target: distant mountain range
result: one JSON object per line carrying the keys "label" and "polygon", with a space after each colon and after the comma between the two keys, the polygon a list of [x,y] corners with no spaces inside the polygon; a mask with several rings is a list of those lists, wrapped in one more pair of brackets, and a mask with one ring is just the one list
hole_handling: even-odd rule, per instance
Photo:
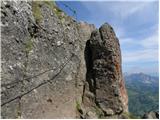
{"label": "distant mountain range", "polygon": [[143,114],[149,111],[154,110],[158,110],[159,108],[159,79],[158,77],[154,77],[143,73],[136,73],[132,74],[124,74],[125,81],[126,83],[126,87],[128,92],[129,100],[129,111],[133,114],[137,116],[143,116]]}

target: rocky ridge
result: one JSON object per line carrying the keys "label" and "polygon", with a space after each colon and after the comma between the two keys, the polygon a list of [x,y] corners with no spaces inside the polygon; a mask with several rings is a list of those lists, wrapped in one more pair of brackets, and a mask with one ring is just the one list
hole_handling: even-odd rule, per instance
{"label": "rocky ridge", "polygon": [[159,112],[157,111],[152,111],[145,113],[143,117],[141,118],[146,119],[159,119]]}
{"label": "rocky ridge", "polygon": [[78,22],[68,16],[56,6],[55,2],[47,1],[1,1],[1,33],[2,59],[1,92],[1,102],[2,118],[121,118],[124,113],[128,112],[128,99],[122,74],[121,65],[121,60],[120,45],[112,27],[106,23],[101,26],[99,30],[94,27],[95,26],[84,22]]}

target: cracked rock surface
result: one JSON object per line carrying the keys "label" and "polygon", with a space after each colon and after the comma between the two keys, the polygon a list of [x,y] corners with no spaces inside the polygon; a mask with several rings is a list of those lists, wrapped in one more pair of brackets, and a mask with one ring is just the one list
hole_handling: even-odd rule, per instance
{"label": "cracked rock surface", "polygon": [[2,118],[80,118],[94,118],[105,117],[103,118],[118,116],[122,113],[127,111],[127,104],[128,100],[122,75],[121,64],[121,58],[120,47],[117,39],[111,26],[104,24],[98,31],[94,26],[94,25],[83,22],[78,22],[68,16],[56,6],[55,2],[47,1],[1,1],[1,65],[2,69],[1,76],[1,111]]}
{"label": "cracked rock surface", "polygon": [[95,30],[92,32],[91,37],[87,42],[86,49],[86,57],[87,69],[86,82],[84,96],[84,103],[89,109],[93,107],[94,106],[98,106],[98,109],[100,109],[103,116],[112,116],[112,117],[128,111],[128,99],[125,88],[124,79],[123,81],[121,66],[121,54],[120,49],[119,42],[114,32],[112,27],[109,24],[105,23],[100,28]]}

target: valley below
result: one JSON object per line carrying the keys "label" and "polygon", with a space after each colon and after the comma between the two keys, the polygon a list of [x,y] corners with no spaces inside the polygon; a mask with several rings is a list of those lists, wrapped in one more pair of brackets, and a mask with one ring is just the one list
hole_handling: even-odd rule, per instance
{"label": "valley below", "polygon": [[128,102],[129,110],[132,114],[138,118],[141,118],[146,112],[153,111],[158,111],[159,107],[159,81],[158,77],[154,77],[143,73],[134,73],[136,74],[125,75],[126,88],[128,93],[129,103]]}

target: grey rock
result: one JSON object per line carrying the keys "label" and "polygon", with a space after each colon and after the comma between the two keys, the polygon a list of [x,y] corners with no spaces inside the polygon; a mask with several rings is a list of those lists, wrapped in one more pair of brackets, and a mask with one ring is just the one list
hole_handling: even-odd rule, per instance
{"label": "grey rock", "polygon": [[[85,41],[87,41],[90,31],[87,33],[89,34],[84,37],[80,34],[84,33],[82,27],[80,32],[78,27],[82,24],[75,22],[72,18],[68,16],[63,14],[63,12],[57,14],[58,9],[53,3],[49,2],[30,2],[20,1],[16,2],[12,1],[2,1],[2,24],[1,28],[2,34],[2,61],[4,61],[2,65],[2,85],[3,89],[2,96],[2,118],[75,118],[77,114],[75,109],[75,103],[76,99],[81,98],[83,89],[83,84],[82,84],[85,79],[85,67],[82,67],[84,62],[83,59],[83,53],[85,45]],[[61,14],[64,20],[64,22],[59,18]],[[42,16],[41,20],[37,21],[39,16]],[[89,30],[90,26],[86,29],[84,28],[85,31]],[[48,99],[54,101],[52,102],[48,102]],[[55,10],[51,9],[52,6]]]}
{"label": "grey rock", "polygon": [[[84,106],[83,111],[88,111],[94,106],[98,107],[99,103],[105,103],[104,108],[98,108],[111,115],[119,113],[126,110],[124,106],[127,108],[127,98],[121,72],[121,58],[119,44],[117,39],[111,27],[107,24],[104,24],[98,31],[94,26],[94,25],[83,22],[77,22],[67,15],[57,7],[55,3],[50,1],[1,1],[1,35],[2,43],[1,41],[2,59],[1,57],[2,65],[2,76],[1,83],[2,87],[1,100],[1,106],[2,118],[47,118],[76,118],[82,116],[77,111],[75,105],[77,100]],[[93,113],[87,113],[92,118],[98,118],[97,114]],[[119,67],[117,70],[115,62],[118,62]],[[107,109],[112,108],[113,113]],[[83,113],[83,119],[87,114]],[[117,87],[112,87],[114,85]]]}
{"label": "grey rock", "polygon": [[145,113],[143,117],[141,118],[146,119],[159,119],[159,112],[154,111],[150,111],[150,112]]}
{"label": "grey rock", "polygon": [[[121,114],[119,113],[127,112],[128,110],[128,99],[122,74],[121,65],[121,55],[119,43],[118,39],[116,37],[112,27],[109,24],[105,23],[98,29],[93,31],[91,35],[91,38],[87,41],[86,50],[86,55],[87,75],[87,81],[85,89],[86,92],[89,91],[93,93],[95,97],[95,101],[92,105],[88,104],[88,100],[86,106],[89,105],[88,107],[99,105],[99,106],[104,112],[106,116],[119,115]],[[84,105],[86,101],[84,96]],[[87,100],[87,95],[86,98]]]}
{"label": "grey rock", "polygon": [[93,112],[89,111],[88,113],[87,111],[86,118],[87,119],[98,119],[97,115]]}

